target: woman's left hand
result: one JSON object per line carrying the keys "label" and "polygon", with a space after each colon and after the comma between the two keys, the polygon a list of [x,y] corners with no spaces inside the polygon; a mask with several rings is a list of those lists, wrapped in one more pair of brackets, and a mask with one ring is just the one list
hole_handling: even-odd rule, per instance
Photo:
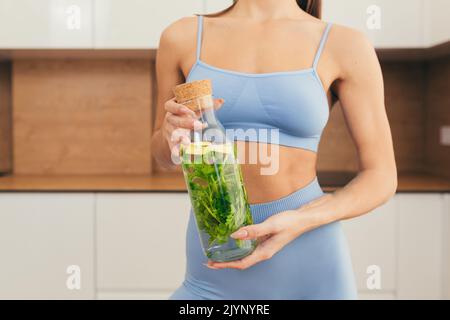
{"label": "woman's left hand", "polygon": [[238,230],[231,235],[232,238],[243,240],[256,239],[259,244],[252,254],[240,260],[228,262],[217,262],[209,261],[207,265],[209,268],[216,269],[230,268],[239,269],[246,269],[262,261],[269,259],[286,245],[311,228],[306,212],[299,212],[299,210],[292,210],[286,211],[273,215],[260,224],[255,224],[243,227]]}

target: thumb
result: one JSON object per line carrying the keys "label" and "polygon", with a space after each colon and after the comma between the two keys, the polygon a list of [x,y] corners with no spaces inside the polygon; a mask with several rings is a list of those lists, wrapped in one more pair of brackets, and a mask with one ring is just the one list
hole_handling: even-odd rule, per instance
{"label": "thumb", "polygon": [[243,227],[237,230],[237,231],[230,235],[232,238],[241,240],[256,239],[274,233],[274,228],[273,224],[269,221],[268,222],[267,220],[259,224],[256,224]]}

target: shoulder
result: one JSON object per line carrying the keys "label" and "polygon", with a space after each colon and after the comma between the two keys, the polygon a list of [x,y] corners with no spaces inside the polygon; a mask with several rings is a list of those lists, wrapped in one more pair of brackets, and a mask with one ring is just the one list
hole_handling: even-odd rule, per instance
{"label": "shoulder", "polygon": [[352,69],[351,68],[374,65],[378,64],[378,59],[374,48],[372,44],[365,34],[358,30],[337,24],[332,24],[327,45],[329,50],[336,62],[344,70]]}
{"label": "shoulder", "polygon": [[192,40],[195,39],[197,31],[197,16],[191,16],[187,17],[184,17],[175,21],[168,26],[162,31],[160,39],[160,46],[175,48],[178,47],[182,48],[187,44],[192,44]]}
{"label": "shoulder", "polygon": [[337,54],[345,54],[356,55],[374,50],[373,46],[365,34],[358,30],[344,26],[336,24],[332,24],[329,39],[331,49]]}

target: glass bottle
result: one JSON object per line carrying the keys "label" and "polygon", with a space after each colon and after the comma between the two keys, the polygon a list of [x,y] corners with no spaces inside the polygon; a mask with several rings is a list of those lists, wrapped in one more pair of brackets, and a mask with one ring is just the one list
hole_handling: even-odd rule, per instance
{"label": "glass bottle", "polygon": [[237,151],[234,141],[229,141],[226,136],[225,130],[216,117],[213,103],[211,80],[200,80],[176,86],[173,91],[177,102],[185,105],[196,113],[201,121],[206,124],[206,128],[193,132],[190,144],[180,146],[181,163],[193,210],[204,253],[210,260],[220,262],[236,260],[249,255],[256,247],[256,240],[235,240],[229,236],[241,227],[253,223],[246,192],[243,182],[240,166],[237,160]]}

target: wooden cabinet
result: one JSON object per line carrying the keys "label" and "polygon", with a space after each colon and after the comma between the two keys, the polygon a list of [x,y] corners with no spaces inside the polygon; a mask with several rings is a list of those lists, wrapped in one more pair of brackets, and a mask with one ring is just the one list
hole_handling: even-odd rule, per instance
{"label": "wooden cabinet", "polygon": [[12,169],[12,121],[10,121],[12,117],[11,81],[11,76],[12,64],[7,62],[0,61],[0,175],[2,174],[11,173]]}
{"label": "wooden cabinet", "polygon": [[75,1],[67,0],[0,0],[0,48],[92,48],[92,0],[79,0]]}
{"label": "wooden cabinet", "polygon": [[[94,286],[94,196],[90,194],[78,194],[0,193],[0,252],[1,256],[0,271],[0,299],[91,299],[95,297]],[[79,290],[77,284],[80,284]]]}
{"label": "wooden cabinet", "polygon": [[323,5],[323,17],[325,20],[355,28],[366,34],[376,47],[381,48],[413,48],[426,46],[425,35],[425,22],[423,6],[425,1],[421,0],[342,0],[338,1],[332,0],[324,0]]}
{"label": "wooden cabinet", "polygon": [[164,28],[181,17],[190,16],[196,13],[202,13],[204,8],[204,3],[200,0],[167,0],[163,1],[131,0],[126,1],[120,0],[95,0],[95,48],[158,48],[160,35]]}

